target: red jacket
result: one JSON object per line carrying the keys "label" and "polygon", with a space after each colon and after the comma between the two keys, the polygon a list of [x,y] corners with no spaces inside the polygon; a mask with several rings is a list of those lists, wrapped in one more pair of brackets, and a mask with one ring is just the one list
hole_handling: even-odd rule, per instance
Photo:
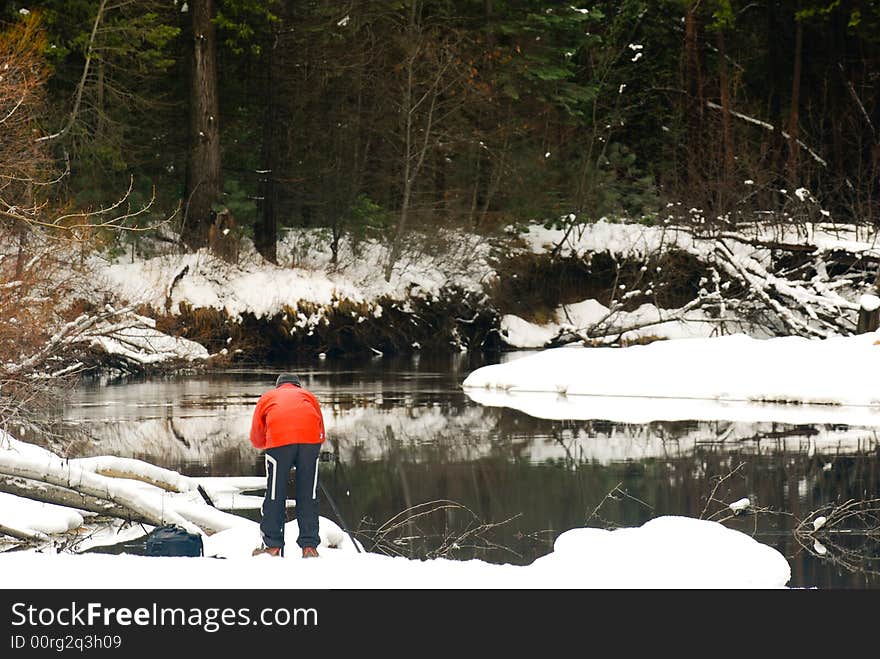
{"label": "red jacket", "polygon": [[316,397],[309,391],[290,383],[285,383],[261,395],[257,403],[253,416],[249,440],[256,449],[272,448],[297,443],[317,444],[325,441],[325,431],[322,414]]}

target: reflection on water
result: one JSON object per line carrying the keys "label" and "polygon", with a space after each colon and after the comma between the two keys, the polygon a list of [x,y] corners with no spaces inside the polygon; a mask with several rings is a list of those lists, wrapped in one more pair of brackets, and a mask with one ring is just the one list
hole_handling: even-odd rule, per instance
{"label": "reflection on water", "polygon": [[[690,421],[627,423],[598,420],[544,420],[504,407],[483,407],[463,394],[460,384],[475,365],[464,358],[440,363],[376,361],[343,366],[323,363],[292,367],[323,404],[329,447],[339,459],[322,467],[322,479],[346,525],[407,556],[444,552],[453,557],[525,564],[550,551],[556,535],[575,526],[634,526],[660,515],[683,515],[715,519],[753,535],[782,552],[792,566],[791,586],[854,588],[880,587],[878,539],[851,535],[820,556],[812,543],[799,542],[792,532],[799,522],[829,503],[878,497],[878,440],[876,428],[826,424],[797,425],[768,422]],[[207,375],[159,378],[121,383],[93,382],[78,388],[63,415],[70,436],[69,457],[110,454],[141,458],[192,475],[262,475],[262,457],[247,441],[251,415],[256,399],[273,384],[277,371],[239,370]],[[758,513],[734,515],[726,505],[747,496]],[[326,501],[321,514],[335,517]],[[396,517],[410,508],[422,514]]]}

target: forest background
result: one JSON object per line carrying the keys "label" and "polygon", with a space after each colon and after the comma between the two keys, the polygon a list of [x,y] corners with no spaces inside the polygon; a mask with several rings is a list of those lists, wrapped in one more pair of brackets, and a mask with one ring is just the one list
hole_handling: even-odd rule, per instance
{"label": "forest background", "polygon": [[[4,130],[2,210],[6,224],[21,219],[59,225],[65,210],[94,211],[116,204],[126,189],[125,207],[138,215],[119,223],[141,228],[169,217],[189,250],[207,245],[218,212],[229,211],[240,234],[249,237],[263,256],[274,261],[278,232],[292,226],[324,227],[333,246],[345,235],[381,234],[399,252],[408,232],[453,226],[487,231],[534,219],[567,224],[624,216],[654,222],[671,202],[682,209],[680,219],[712,223],[752,217],[754,211],[783,215],[792,198],[779,190],[805,188],[839,221],[872,222],[877,216],[879,3],[836,0],[763,2],[692,0],[589,2],[584,7],[540,0],[309,2],[102,0],[5,2],[3,50],[27,65],[4,77],[18,131]],[[101,222],[91,221],[88,234],[98,240]],[[110,240],[133,240],[140,234],[122,232]]]}
{"label": "forest background", "polygon": [[[233,264],[245,242],[273,264],[286,231],[309,229],[336,263],[342,244],[379,243],[384,249],[374,275],[388,280],[413,244],[435,253],[462,235],[507,235],[536,222],[569,236],[600,221],[680,226],[705,236],[762,222],[803,231],[822,221],[873,227],[878,216],[878,52],[880,3],[870,1],[735,2],[728,0],[598,1],[574,5],[536,0],[424,1],[48,0],[41,2],[5,2],[0,10],[0,246],[0,353],[3,357],[4,418],[14,417],[30,396],[14,394],[32,372],[62,375],[83,365],[64,353],[78,334],[118,316],[120,310],[64,290],[96,288],[86,266],[89,254],[146,259],[160,248],[186,254],[205,249]],[[567,291],[553,275],[561,240],[542,265],[534,259],[499,261],[495,298],[507,299],[507,310],[545,321]],[[767,275],[766,289],[724,252],[725,263],[744,283],[726,289],[733,297],[745,291],[780,318],[772,333],[821,334],[807,323],[824,322],[824,332],[856,329],[854,320],[838,318],[839,295],[824,316],[806,308],[807,324],[795,319],[776,299],[791,291]],[[421,336],[389,337],[389,326],[411,327],[413,314],[388,310],[372,326],[386,350],[454,334],[487,305],[455,302],[440,312],[460,322],[447,333],[428,321]],[[230,337],[227,318],[189,313],[182,325],[159,317],[160,330],[202,340],[214,355]],[[682,308],[700,294],[705,265],[684,259],[678,280],[652,294],[658,308]],[[773,265],[802,273],[813,245],[788,244]],[[859,263],[870,265],[855,283],[875,276],[876,257],[846,254],[841,268],[815,266],[831,278]],[[572,302],[585,299],[600,260],[593,259],[593,271],[572,280]],[[601,282],[604,304],[618,287],[622,265],[612,262],[614,272]],[[806,307],[799,288],[788,305]]]}

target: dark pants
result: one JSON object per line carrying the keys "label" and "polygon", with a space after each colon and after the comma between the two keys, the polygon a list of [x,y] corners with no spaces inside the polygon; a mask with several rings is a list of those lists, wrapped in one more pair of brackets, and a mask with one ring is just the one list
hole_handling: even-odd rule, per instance
{"label": "dark pants", "polygon": [[286,519],[286,503],[288,478],[291,468],[295,469],[295,510],[299,531],[297,543],[300,547],[317,547],[320,543],[318,517],[319,510],[317,493],[318,483],[318,463],[322,444],[293,444],[267,449],[265,453],[265,464],[267,480],[266,492],[261,510],[262,518],[260,527],[263,544],[268,547],[284,547],[284,526]]}

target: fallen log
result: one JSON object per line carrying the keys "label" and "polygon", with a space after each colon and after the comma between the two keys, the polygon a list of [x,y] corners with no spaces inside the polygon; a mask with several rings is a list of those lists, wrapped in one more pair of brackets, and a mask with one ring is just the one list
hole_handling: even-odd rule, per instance
{"label": "fallen log", "polygon": [[[50,451],[16,439],[0,431],[0,475],[12,478],[13,483],[32,481],[35,491],[46,491],[49,486],[56,486],[55,495],[66,489],[74,492],[73,507],[78,509],[85,502],[100,506],[107,502],[117,507],[115,516],[156,526],[176,524],[190,532],[208,535],[240,525],[253,525],[253,521],[207,504],[199,492],[200,480],[138,460],[111,456],[76,459],[63,459]],[[215,484],[216,479],[209,479],[222,500],[234,506],[236,497],[231,494],[263,479],[239,478],[224,486]],[[96,473],[97,468],[125,478],[113,477]]]}
{"label": "fallen log", "polygon": [[48,540],[48,536],[42,532],[22,529],[17,529],[1,524],[0,525],[0,535],[5,535],[21,541],[32,542],[36,541],[40,542]]}
{"label": "fallen log", "polygon": [[0,492],[11,494],[40,502],[63,506],[136,522],[149,523],[148,519],[127,508],[116,504],[110,501],[92,496],[67,488],[32,479],[15,476],[0,476]]}
{"label": "fallen log", "polygon": [[131,483],[110,478],[88,471],[68,460],[64,460],[52,454],[36,455],[10,450],[1,450],[0,455],[0,474],[27,478],[74,490],[101,499],[108,500],[141,516],[153,525],[158,526],[177,523],[191,533],[204,534],[205,531],[178,513],[172,502],[166,501],[164,491],[157,495],[141,490]]}
{"label": "fallen log", "polygon": [[194,479],[182,475],[178,472],[163,468],[137,459],[112,456],[98,456],[94,457],[73,459],[71,463],[81,467],[85,470],[108,477],[140,481],[147,483],[169,492],[183,493],[197,490],[199,483]]}

